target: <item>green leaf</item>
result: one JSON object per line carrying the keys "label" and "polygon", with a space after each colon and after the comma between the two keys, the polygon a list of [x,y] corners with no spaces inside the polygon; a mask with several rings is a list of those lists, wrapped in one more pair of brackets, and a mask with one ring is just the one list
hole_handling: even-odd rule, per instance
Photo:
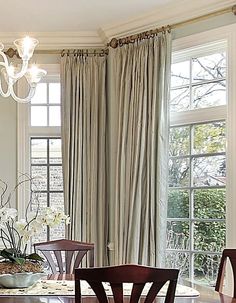
{"label": "green leaf", "polygon": [[19,264],[21,267],[25,262],[26,260],[23,258],[15,258],[15,263]]}
{"label": "green leaf", "polygon": [[11,261],[14,262],[16,261],[16,259],[13,255],[13,253],[12,249],[4,249],[0,251],[0,256],[2,256],[2,257]]}
{"label": "green leaf", "polygon": [[43,263],[44,259],[36,253],[33,253],[25,257],[28,259],[38,261],[42,261]]}

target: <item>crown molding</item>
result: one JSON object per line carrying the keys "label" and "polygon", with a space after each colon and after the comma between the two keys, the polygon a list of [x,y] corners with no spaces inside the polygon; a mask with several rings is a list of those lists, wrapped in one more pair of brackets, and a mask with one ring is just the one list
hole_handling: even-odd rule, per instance
{"label": "crown molding", "polygon": [[154,10],[150,13],[141,15],[131,18],[119,23],[109,24],[101,27],[96,31],[61,32],[0,32],[0,41],[8,48],[13,46],[13,41],[18,38],[27,35],[37,38],[40,42],[37,49],[49,50],[58,49],[95,48],[104,47],[109,40],[114,37],[122,37],[145,31],[151,29],[180,22],[203,15],[231,6],[236,5],[236,0],[195,0],[193,1],[185,0],[178,1],[178,5],[173,2],[166,5],[159,6],[158,10]]}
{"label": "crown molding", "polygon": [[180,22],[213,12],[230,6],[236,4],[235,0],[200,0],[196,1],[182,0],[176,4],[172,3],[165,5],[160,6],[158,10],[154,10],[147,14],[140,15],[134,18],[128,19],[126,21],[118,23],[110,24],[106,26],[102,26],[99,31],[100,36],[102,41],[107,41],[114,37],[118,38],[119,37],[130,35],[155,28]]}
{"label": "crown molding", "polygon": [[0,32],[0,41],[4,44],[5,48],[13,47],[13,41],[18,38],[24,37],[24,36],[28,35],[35,38],[39,40],[39,45],[37,46],[37,50],[43,49],[44,50],[62,49],[85,48],[90,48],[105,47],[100,37],[97,32],[91,31],[82,31],[80,32],[26,32]]}

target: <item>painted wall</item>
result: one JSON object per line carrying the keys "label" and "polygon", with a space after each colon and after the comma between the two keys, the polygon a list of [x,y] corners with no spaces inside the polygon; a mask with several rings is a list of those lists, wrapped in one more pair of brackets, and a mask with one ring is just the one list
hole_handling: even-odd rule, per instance
{"label": "painted wall", "polygon": [[17,126],[16,102],[11,98],[6,98],[0,97],[0,179],[8,183],[9,184],[9,188],[13,188],[15,184],[16,176],[16,160],[17,140],[16,134]]}

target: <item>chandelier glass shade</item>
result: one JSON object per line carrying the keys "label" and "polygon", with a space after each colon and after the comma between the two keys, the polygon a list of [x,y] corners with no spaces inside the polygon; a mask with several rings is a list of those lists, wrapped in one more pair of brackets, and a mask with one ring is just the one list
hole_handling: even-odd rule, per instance
{"label": "chandelier glass shade", "polygon": [[[0,42],[0,55],[2,56],[2,60],[0,63],[0,67],[2,67],[0,71],[0,93],[3,97],[7,97],[12,96],[13,99],[18,102],[25,103],[29,102],[34,95],[36,89],[37,83],[39,83],[42,77],[46,75],[46,70],[40,69],[34,65],[29,68],[29,61],[33,54],[34,50],[38,43],[38,40],[28,37],[24,37],[26,38],[14,40],[14,44],[17,48],[18,54],[22,61],[22,64],[20,70],[15,68],[12,63],[9,63],[6,55],[3,50],[4,50],[4,45]],[[28,94],[25,98],[21,98],[16,95],[14,88],[14,84],[24,76],[29,86],[29,90]],[[6,83],[6,88],[4,92],[2,81],[3,76]]]}

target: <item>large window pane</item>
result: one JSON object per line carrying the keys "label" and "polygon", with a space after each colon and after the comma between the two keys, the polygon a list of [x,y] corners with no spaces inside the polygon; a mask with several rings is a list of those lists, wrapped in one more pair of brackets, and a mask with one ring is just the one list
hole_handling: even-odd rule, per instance
{"label": "large window pane", "polygon": [[194,225],[194,248],[195,250],[206,251],[214,251],[221,252],[223,247],[225,247],[225,237],[226,227],[225,222],[221,222],[214,221],[210,222],[195,222]]}
{"label": "large window pane", "polygon": [[188,158],[185,158],[181,159],[170,159],[169,162],[169,186],[172,187],[184,187],[189,186],[190,182],[189,173],[189,166],[190,166]]}
{"label": "large window pane", "polygon": [[170,156],[173,156],[186,155],[190,154],[190,127],[188,126],[186,127],[174,127],[170,129],[170,141],[169,152]]}
{"label": "large window pane", "polygon": [[50,190],[63,190],[63,186],[62,171],[62,167],[60,166],[51,166],[50,169]]}
{"label": "large window pane", "polygon": [[50,106],[49,109],[49,126],[59,126],[61,125],[61,121],[60,106]]}
{"label": "large window pane", "polygon": [[213,254],[194,254],[194,278],[200,282],[204,284],[209,284],[207,285],[215,286],[215,282],[218,274],[219,265],[221,257],[221,255]]}
{"label": "large window pane", "polygon": [[49,142],[49,158],[50,164],[61,164],[62,162],[61,145],[61,139],[50,139]]}
{"label": "large window pane", "polygon": [[38,210],[40,214],[41,212],[41,211],[47,207],[47,194],[45,193],[37,193],[37,199],[33,199],[31,205],[33,211],[34,211]]}
{"label": "large window pane", "polygon": [[219,122],[215,122],[197,125],[196,124],[193,128],[194,136],[193,151],[195,154],[204,153],[209,153],[224,152],[225,150],[226,140],[225,127],[225,123],[226,122],[223,121]]}
{"label": "large window pane", "polygon": [[168,218],[188,218],[189,216],[189,191],[187,190],[175,190],[171,189],[169,190],[168,199],[168,215],[167,213]]}
{"label": "large window pane", "polygon": [[180,276],[183,278],[188,278],[189,276],[189,267],[190,261],[189,263],[190,256],[189,258],[189,253],[185,252],[175,251],[168,251],[167,253],[166,251],[165,259],[166,263],[165,264],[166,268],[176,268],[180,270]]}
{"label": "large window pane", "polygon": [[36,186],[37,190],[47,190],[47,167],[45,166],[31,166],[31,171],[32,177],[36,178],[35,179],[34,182]]}
{"label": "large window pane", "polygon": [[170,99],[170,111],[173,112],[185,111],[190,109],[190,91],[188,86],[187,88],[183,88],[175,89],[171,90]]}
{"label": "large window pane", "polygon": [[210,156],[206,157],[199,157],[194,159],[193,162],[193,185],[196,186],[224,186],[226,181],[225,170],[225,160],[226,162],[225,156]]}
{"label": "large window pane", "polygon": [[34,164],[46,164],[47,162],[47,140],[43,139],[32,139],[31,142],[31,163]]}
{"label": "large window pane", "polygon": [[168,220],[167,225],[167,233],[168,245],[167,245],[169,249],[184,250],[186,250],[190,248],[189,245],[189,222],[187,221],[172,221]]}
{"label": "large window pane", "polygon": [[49,83],[49,103],[60,103],[61,99],[60,101],[60,83]]}
{"label": "large window pane", "polygon": [[184,85],[189,84],[190,78],[190,61],[183,61],[183,62],[172,64],[171,69],[171,87],[181,86]]}
{"label": "large window pane", "polygon": [[197,82],[205,80],[212,80],[216,79],[225,78],[226,76],[226,56],[224,52],[220,53],[217,53],[203,57],[193,58],[192,71],[192,77],[194,82]]}
{"label": "large window pane", "polygon": [[31,100],[31,104],[43,104],[47,103],[47,83],[38,83],[36,89],[35,94]]}
{"label": "large window pane", "polygon": [[31,106],[31,126],[47,126],[47,107],[45,106]]}
{"label": "large window pane", "polygon": [[64,211],[64,197],[63,193],[58,192],[54,193],[52,193],[54,192],[50,193],[50,205],[53,207],[61,210]]}
{"label": "large window pane", "polygon": [[226,104],[226,82],[224,81],[218,81],[220,82],[215,82],[211,83],[198,85],[193,87],[193,108],[204,108],[213,106],[217,106]]}
{"label": "large window pane", "polygon": [[194,216],[195,218],[204,219],[225,219],[226,205],[226,192],[225,188],[223,189],[195,189],[194,192],[194,198],[193,196],[194,204]]}

